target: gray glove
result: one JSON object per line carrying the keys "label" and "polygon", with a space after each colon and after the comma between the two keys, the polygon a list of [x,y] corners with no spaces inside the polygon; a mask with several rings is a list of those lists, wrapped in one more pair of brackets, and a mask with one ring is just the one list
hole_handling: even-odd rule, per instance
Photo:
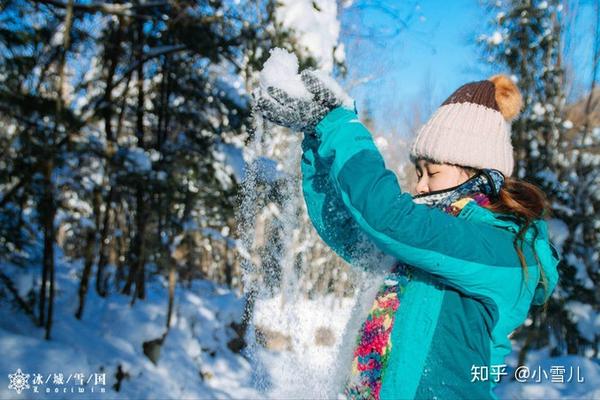
{"label": "gray glove", "polygon": [[267,87],[267,94],[260,88],[253,91],[254,107],[264,118],[278,125],[284,126],[296,131],[312,133],[317,124],[333,109],[342,106],[343,102],[312,70],[303,70],[300,75],[302,81],[307,90],[314,95],[312,100],[293,97],[283,90],[272,86]]}

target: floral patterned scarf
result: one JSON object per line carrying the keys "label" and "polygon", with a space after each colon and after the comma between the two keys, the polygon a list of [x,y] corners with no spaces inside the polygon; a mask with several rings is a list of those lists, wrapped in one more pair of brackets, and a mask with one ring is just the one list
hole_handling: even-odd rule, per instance
{"label": "floral patterned scarf", "polygon": [[[351,375],[344,388],[344,394],[350,399],[378,399],[382,383],[382,378],[391,350],[392,345],[390,335],[394,322],[395,313],[399,306],[406,287],[411,278],[411,267],[401,262],[397,262],[387,276],[383,284],[378,291],[373,304],[366,319],[360,328],[353,356]],[[462,184],[451,188],[412,197],[414,202],[439,208],[456,217],[468,202],[473,201],[482,206],[488,205],[495,200],[504,181],[504,177],[499,171],[491,169],[484,169]]]}

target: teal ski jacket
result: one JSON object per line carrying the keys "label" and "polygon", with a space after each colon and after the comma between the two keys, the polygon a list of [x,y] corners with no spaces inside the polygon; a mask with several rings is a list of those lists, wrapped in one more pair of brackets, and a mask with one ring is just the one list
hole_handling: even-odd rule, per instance
{"label": "teal ski jacket", "polygon": [[[442,399],[497,399],[493,390],[499,377],[506,372],[504,359],[512,350],[509,335],[526,320],[531,304],[542,305],[547,301],[558,281],[557,265],[562,257],[549,239],[545,219],[536,220],[533,229],[528,229],[523,250],[529,273],[528,280],[524,282],[520,260],[512,242],[520,226],[510,217],[492,212],[473,201],[467,203],[456,217],[435,208],[413,202],[410,194],[402,191],[393,172],[387,169],[369,131],[361,122],[355,112],[344,107],[338,107],[329,112],[318,124],[313,135],[305,134],[302,144],[302,188],[309,216],[319,235],[336,253],[352,264],[360,257],[363,239],[370,240],[378,250],[414,267],[417,272],[407,285],[395,317],[391,335],[392,346],[389,360],[382,376],[381,399],[437,398]],[[540,270],[533,252],[533,246],[548,280],[547,290],[540,284]],[[474,379],[473,368],[487,369],[488,379]]]}

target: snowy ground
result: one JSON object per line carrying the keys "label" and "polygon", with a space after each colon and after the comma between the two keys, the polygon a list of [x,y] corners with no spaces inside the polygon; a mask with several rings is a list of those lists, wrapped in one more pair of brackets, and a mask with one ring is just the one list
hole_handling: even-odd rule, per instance
{"label": "snowy ground", "polygon": [[[208,281],[197,281],[188,289],[179,288],[176,292],[176,306],[171,329],[162,347],[158,365],[154,365],[143,353],[142,342],[160,337],[164,331],[167,301],[166,281],[158,280],[148,282],[146,301],[138,301],[130,308],[130,297],[116,294],[104,299],[89,291],[84,318],[80,321],[73,317],[77,306],[77,279],[74,272],[81,270],[80,266],[59,264],[57,271],[57,294],[51,342],[43,340],[44,332],[19,312],[12,310],[3,303],[0,309],[0,364],[3,380],[0,386],[0,398],[79,398],[83,399],[114,398],[134,399],[199,398],[256,398],[260,396],[249,382],[251,368],[246,359],[230,351],[225,344],[236,335],[228,326],[230,322],[241,318],[242,303],[237,295]],[[14,374],[18,368],[30,376],[28,381],[30,388],[23,390],[20,395],[8,387],[8,374]],[[92,374],[105,372],[106,385],[96,384],[93,377],[88,385],[82,386],[73,377],[66,383],[69,374],[84,373],[86,382]],[[123,379],[119,393],[113,390],[118,365],[128,376]],[[37,386],[40,393],[33,393],[34,374],[40,373],[46,380],[51,373],[49,382]],[[64,375],[64,384],[52,384],[55,373]],[[66,389],[68,393],[44,393],[46,389],[62,391]],[[85,393],[70,393],[84,387]],[[3,265],[2,269],[5,273],[10,266]],[[104,386],[106,393],[99,392]]]}
{"label": "snowy ground", "polygon": [[[44,332],[22,313],[8,306],[5,299],[0,307],[0,367],[3,376],[0,386],[0,399],[46,398],[105,399],[193,399],[226,398],[246,399],[261,398],[322,398],[335,357],[332,345],[319,345],[317,331],[328,333],[320,337],[321,341],[338,342],[353,301],[330,298],[308,301],[289,299],[283,303],[280,298],[256,301],[256,325],[289,334],[288,341],[279,341],[293,350],[269,351],[253,346],[257,351],[242,355],[231,352],[225,344],[236,335],[228,324],[241,319],[243,304],[239,294],[207,281],[197,281],[189,288],[178,287],[172,327],[162,347],[158,365],[154,365],[143,353],[142,342],[161,337],[165,321],[167,298],[166,282],[161,279],[151,280],[147,287],[147,299],[129,306],[130,297],[114,294],[104,300],[90,290],[83,319],[79,321],[73,317],[77,304],[77,271],[81,271],[81,265],[60,263],[57,267],[57,293],[52,341],[43,340]],[[572,366],[574,374],[578,366],[581,383],[576,383],[577,375],[572,376],[572,382],[560,384],[544,378],[542,383],[524,383],[503,381],[496,391],[501,399],[542,399],[565,398],[600,399],[600,362],[574,356],[551,358],[543,351],[532,352],[528,363],[532,372],[539,367],[549,374],[552,366],[565,366],[565,382]],[[26,388],[19,394],[9,387],[9,374],[15,374],[18,369],[29,376]],[[113,387],[119,365],[126,375],[118,393]],[[3,273],[15,276],[16,272],[11,265],[1,265]],[[515,365],[516,349],[508,360],[509,365]],[[54,382],[54,376],[63,373],[63,383]],[[105,383],[93,380],[105,374]],[[29,283],[20,281],[19,285],[26,288]],[[86,381],[84,385],[79,384],[78,379]],[[254,386],[268,391],[268,395]]]}

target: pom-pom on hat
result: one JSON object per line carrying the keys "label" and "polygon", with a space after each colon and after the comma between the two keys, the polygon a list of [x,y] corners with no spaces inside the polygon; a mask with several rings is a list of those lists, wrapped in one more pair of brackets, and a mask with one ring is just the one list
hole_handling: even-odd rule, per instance
{"label": "pom-pom on hat", "polygon": [[518,116],[523,104],[520,92],[514,82],[506,75],[500,74],[493,76],[486,80],[467,83],[460,87],[446,99],[419,131],[411,146],[410,157],[413,162],[420,158],[427,158],[439,163],[448,163],[477,168],[491,168],[499,170],[507,177],[512,175],[514,165],[513,152],[511,141],[511,121]]}

